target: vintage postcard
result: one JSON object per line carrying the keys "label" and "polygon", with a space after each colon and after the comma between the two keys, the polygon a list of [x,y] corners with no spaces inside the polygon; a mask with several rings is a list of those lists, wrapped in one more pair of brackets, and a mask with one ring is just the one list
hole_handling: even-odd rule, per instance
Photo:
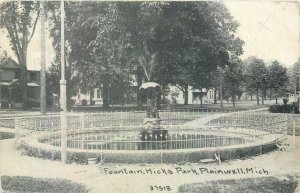
{"label": "vintage postcard", "polygon": [[299,113],[300,85],[300,19],[299,0],[240,1],[236,0],[212,1],[101,1],[45,0],[29,1],[0,0],[0,192],[11,193],[248,193],[300,193],[300,118]]}

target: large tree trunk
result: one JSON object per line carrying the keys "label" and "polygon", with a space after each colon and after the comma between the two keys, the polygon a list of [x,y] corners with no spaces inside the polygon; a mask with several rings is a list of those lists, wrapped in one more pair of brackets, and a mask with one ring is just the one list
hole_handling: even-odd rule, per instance
{"label": "large tree trunk", "polygon": [[102,95],[103,99],[103,106],[101,107],[105,108],[108,108],[109,106],[109,86],[107,81],[104,81],[103,84],[103,93],[102,91],[103,97]]}
{"label": "large tree trunk", "polygon": [[200,89],[200,96],[201,106],[202,109],[203,105],[203,99],[202,94],[203,96],[202,89],[201,87]]}
{"label": "large tree trunk", "polygon": [[185,85],[184,88],[184,105],[188,105],[188,85]]}
{"label": "large tree trunk", "polygon": [[276,94],[275,101],[276,99],[276,104],[278,104],[278,98]]}
{"label": "large tree trunk", "polygon": [[28,80],[27,77],[28,79],[27,65],[25,64],[23,65],[21,65],[21,71],[20,82],[22,93],[22,109],[25,110],[29,109],[30,107],[28,100],[28,91],[27,84]]}
{"label": "large tree trunk", "polygon": [[90,89],[89,93],[90,91],[89,95],[90,105],[93,105],[93,89]]}
{"label": "large tree trunk", "polygon": [[214,90],[214,104],[217,104],[217,87],[215,87]]}
{"label": "large tree trunk", "polygon": [[157,101],[157,110],[161,110],[161,102],[162,98],[161,97],[161,92],[158,96]]}
{"label": "large tree trunk", "polygon": [[139,89],[142,84],[142,72],[141,70],[137,70],[137,75],[136,73],[137,77],[137,91],[136,89],[137,95],[137,107],[142,107],[142,102],[141,93],[140,89]]}
{"label": "large tree trunk", "polygon": [[256,93],[257,105],[259,105],[259,90],[257,86]]}
{"label": "large tree trunk", "polygon": [[262,92],[262,98],[261,96],[262,100],[262,105],[264,105],[264,99],[265,95],[263,91]]}
{"label": "large tree trunk", "polygon": [[235,96],[236,95],[232,94],[232,102],[234,108],[235,106]]}

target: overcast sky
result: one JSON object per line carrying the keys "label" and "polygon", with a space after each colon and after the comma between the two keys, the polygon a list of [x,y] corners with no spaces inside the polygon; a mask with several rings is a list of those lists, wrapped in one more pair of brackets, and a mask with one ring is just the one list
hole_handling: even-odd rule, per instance
{"label": "overcast sky", "polygon": [[[226,0],[225,4],[233,16],[240,24],[237,34],[241,39],[245,41],[244,49],[244,53],[242,56],[242,60],[250,56],[256,56],[263,59],[267,62],[271,60],[276,59],[288,66],[294,64],[298,59],[300,55],[300,44],[299,40],[300,32],[300,23],[299,2],[295,0],[278,1],[266,0],[262,1],[258,0],[238,0]],[[40,70],[40,41],[39,24],[37,30],[28,48],[28,69],[31,69]],[[14,55],[10,49],[9,44],[5,36],[5,33],[2,32],[0,36],[0,45],[3,49],[7,50],[10,55]],[[54,52],[51,44],[51,40],[47,37],[47,65],[49,66],[54,55]]]}

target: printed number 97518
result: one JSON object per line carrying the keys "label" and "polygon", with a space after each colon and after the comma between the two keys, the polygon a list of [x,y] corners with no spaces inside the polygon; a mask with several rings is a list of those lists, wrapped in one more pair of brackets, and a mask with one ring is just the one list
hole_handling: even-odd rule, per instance
{"label": "printed number 97518", "polygon": [[172,190],[170,186],[150,186],[150,191],[171,191]]}

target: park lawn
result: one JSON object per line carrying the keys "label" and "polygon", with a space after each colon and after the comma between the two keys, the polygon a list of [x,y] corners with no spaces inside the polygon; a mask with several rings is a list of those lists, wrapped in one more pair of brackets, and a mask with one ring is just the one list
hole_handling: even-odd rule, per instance
{"label": "park lawn", "polygon": [[243,179],[223,180],[208,182],[199,183],[191,184],[186,184],[180,187],[179,190],[180,193],[296,193],[295,191],[298,185],[299,176],[284,175],[284,176],[271,177],[251,178]]}
{"label": "park lawn", "polygon": [[2,187],[4,191],[12,192],[17,193],[86,193],[88,192],[85,186],[73,182],[69,180],[59,179],[40,178],[36,178],[25,176],[2,176],[1,179]]}

